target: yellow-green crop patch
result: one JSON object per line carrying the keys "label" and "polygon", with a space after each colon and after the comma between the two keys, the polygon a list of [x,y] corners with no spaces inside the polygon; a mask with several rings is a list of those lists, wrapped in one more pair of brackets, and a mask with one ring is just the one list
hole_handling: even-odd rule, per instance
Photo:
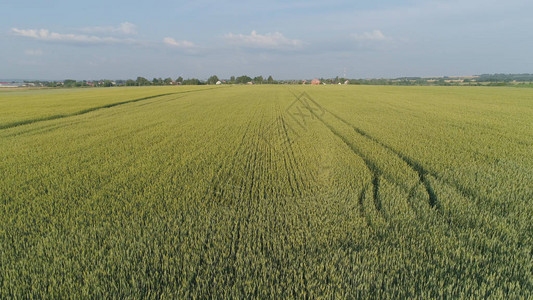
{"label": "yellow-green crop patch", "polygon": [[0,298],[314,298],[532,298],[533,285],[533,90],[512,88],[448,87],[306,86],[261,86],[203,87],[133,88],[25,91],[0,93],[0,187]]}
{"label": "yellow-green crop patch", "polygon": [[95,109],[109,107],[131,101],[142,100],[151,97],[157,97],[162,95],[187,92],[205,88],[206,87],[188,86],[186,87],[134,87],[111,89],[59,89],[37,90],[0,90],[0,128],[7,128],[39,121],[64,117],[87,112]]}

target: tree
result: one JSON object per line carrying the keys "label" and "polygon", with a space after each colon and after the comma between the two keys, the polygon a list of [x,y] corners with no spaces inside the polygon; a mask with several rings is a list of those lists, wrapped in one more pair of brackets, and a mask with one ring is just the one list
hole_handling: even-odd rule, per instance
{"label": "tree", "polygon": [[273,84],[274,82],[274,80],[272,76],[270,75],[267,80],[268,85],[269,84]]}
{"label": "tree", "polygon": [[252,81],[252,78],[248,77],[250,76],[244,75],[242,76],[240,76],[236,78],[236,83],[245,84]]}
{"label": "tree", "polygon": [[254,77],[253,82],[257,84],[262,84],[264,80],[262,76],[256,76],[258,77]]}
{"label": "tree", "polygon": [[207,84],[216,84],[219,80],[219,78],[215,75],[212,76],[208,78],[210,79],[207,80]]}
{"label": "tree", "polygon": [[199,79],[193,78],[189,79],[187,79],[183,81],[183,85],[202,85],[202,83]]}
{"label": "tree", "polygon": [[236,79],[235,76],[231,76],[230,79],[230,83],[232,84],[236,83]]}
{"label": "tree", "polygon": [[144,86],[151,85],[151,82],[145,78],[143,77],[137,77],[137,78],[136,82],[138,86]]}
{"label": "tree", "polygon": [[64,80],[63,85],[65,87],[75,87],[76,83],[76,80],[66,79],[68,80]]}
{"label": "tree", "polygon": [[176,80],[176,82],[180,84],[183,83],[183,79],[180,75]]}
{"label": "tree", "polygon": [[169,76],[169,78],[164,79],[164,85],[170,85],[172,84],[172,80]]}

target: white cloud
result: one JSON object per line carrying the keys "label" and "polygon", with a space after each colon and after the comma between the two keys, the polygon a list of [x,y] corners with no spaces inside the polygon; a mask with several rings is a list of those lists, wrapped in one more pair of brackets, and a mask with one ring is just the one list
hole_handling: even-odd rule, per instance
{"label": "white cloud", "polygon": [[45,41],[62,42],[66,42],[84,44],[107,44],[130,43],[135,43],[136,41],[132,39],[120,39],[112,37],[103,37],[83,35],[73,34],[64,34],[60,33],[52,32],[46,29],[24,29],[12,28],[11,31],[16,35]]}
{"label": "white cloud", "polygon": [[259,34],[255,31],[252,31],[250,35],[236,34],[230,33],[225,35],[224,37],[227,42],[234,45],[252,48],[279,49],[288,49],[301,47],[304,43],[302,41],[295,39],[289,39],[279,32],[272,33],[268,33],[263,35]]}
{"label": "white cloud", "polygon": [[88,33],[116,33],[129,35],[133,35],[137,34],[137,26],[134,24],[128,22],[124,22],[119,25],[120,26],[115,27],[111,26],[104,26],[86,27],[81,29],[81,31]]}
{"label": "white cloud", "polygon": [[40,49],[28,49],[24,51],[25,54],[29,56],[40,56],[44,54],[42,50]]}
{"label": "white cloud", "polygon": [[163,43],[169,46],[186,49],[190,49],[196,47],[195,44],[189,41],[184,40],[180,41],[175,40],[174,38],[166,37],[163,39]]}
{"label": "white cloud", "polygon": [[384,35],[380,30],[374,30],[370,32],[365,32],[361,34],[352,34],[352,36],[355,40],[360,41],[382,41],[390,39]]}

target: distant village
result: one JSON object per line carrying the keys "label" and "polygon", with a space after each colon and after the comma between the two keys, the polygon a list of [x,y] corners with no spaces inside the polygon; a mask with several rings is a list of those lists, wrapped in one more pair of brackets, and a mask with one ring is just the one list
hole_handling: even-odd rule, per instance
{"label": "distant village", "polygon": [[150,80],[143,77],[137,77],[137,79],[119,80],[73,80],[69,79],[61,81],[19,80],[0,80],[0,88],[52,88],[62,87],[66,88],[85,87],[105,87],[128,86],[157,86],[180,85],[216,85],[239,84],[245,85],[264,84],[320,85],[382,85],[425,86],[522,86],[533,87],[533,74],[482,74],[484,75],[464,76],[422,77],[405,77],[390,79],[382,78],[360,79],[350,79],[341,77],[329,78],[320,78],[293,80],[275,80],[271,75],[266,78],[262,76],[250,77],[246,75],[237,77],[233,76],[227,79],[220,79],[214,75],[205,80],[193,78],[183,79],[181,76],[176,79],[168,78],[154,78]]}

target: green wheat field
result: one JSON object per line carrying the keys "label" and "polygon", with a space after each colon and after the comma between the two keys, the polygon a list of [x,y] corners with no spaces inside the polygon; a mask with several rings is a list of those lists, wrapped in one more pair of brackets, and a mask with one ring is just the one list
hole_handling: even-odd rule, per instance
{"label": "green wheat field", "polygon": [[533,295],[533,89],[470,87],[290,86],[148,87],[93,89],[0,90],[0,298],[313,298],[484,298],[531,299]]}

